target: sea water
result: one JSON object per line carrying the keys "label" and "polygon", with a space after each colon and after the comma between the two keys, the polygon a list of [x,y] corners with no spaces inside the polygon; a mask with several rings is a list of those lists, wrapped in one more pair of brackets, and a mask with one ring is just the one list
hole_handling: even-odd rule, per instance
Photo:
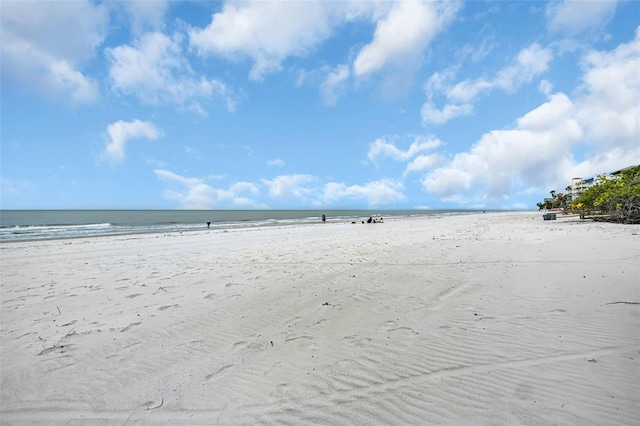
{"label": "sea water", "polygon": [[212,229],[285,225],[291,225],[305,223],[320,223],[322,215],[326,215],[328,223],[335,222],[361,221],[372,217],[377,218],[384,217],[390,219],[415,216],[475,213],[471,211],[448,210],[283,210],[1,210],[0,215],[0,242],[55,239],[146,233],[179,232],[208,229],[207,221]]}

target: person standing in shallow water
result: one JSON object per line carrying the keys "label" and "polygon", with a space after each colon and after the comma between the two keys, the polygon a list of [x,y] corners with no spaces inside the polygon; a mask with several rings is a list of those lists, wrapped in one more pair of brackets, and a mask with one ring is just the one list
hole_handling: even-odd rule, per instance
{"label": "person standing in shallow water", "polygon": [[324,213],[322,216],[322,223],[326,223],[326,217]]}
{"label": "person standing in shallow water", "polygon": [[207,223],[207,228],[211,228],[210,227],[211,222],[209,220]]}

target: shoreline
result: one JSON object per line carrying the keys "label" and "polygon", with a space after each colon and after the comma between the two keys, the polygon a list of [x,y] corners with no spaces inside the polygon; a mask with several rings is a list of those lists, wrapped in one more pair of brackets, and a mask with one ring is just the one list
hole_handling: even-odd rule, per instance
{"label": "shoreline", "polygon": [[538,212],[505,212],[393,220],[380,224],[341,224],[280,226],[194,232],[43,241],[2,245],[0,410],[1,422],[63,424],[70,422],[122,423],[253,424],[258,422],[312,424],[461,424],[561,423],[631,424],[640,417],[640,403],[632,396],[640,393],[640,304],[637,281],[640,276],[640,230],[624,225],[566,220],[544,221]]}
{"label": "shoreline", "polygon": [[[220,222],[217,224],[213,222],[213,227],[209,228],[204,225],[198,224],[198,227],[191,227],[196,224],[189,223],[181,224],[177,223],[176,225],[185,227],[173,230],[167,229],[155,229],[127,231],[114,231],[109,233],[90,235],[38,237],[12,240],[0,239],[0,246],[5,243],[15,243],[31,241],[40,241],[71,240],[81,238],[90,238],[124,236],[133,235],[145,235],[164,234],[183,233],[205,231],[213,231],[239,229],[264,228],[286,226],[299,226],[321,224],[320,217],[316,218],[299,219],[286,222],[274,222],[264,223],[264,221],[258,221],[247,219],[238,220],[234,222]],[[387,215],[388,220],[409,220],[414,218],[447,216],[452,215],[464,215],[487,214],[479,211],[441,211],[434,211],[437,213],[429,214],[421,214],[413,216],[401,216]],[[338,219],[328,218],[326,225],[332,224],[351,223],[355,220],[359,223],[367,218],[351,218],[346,217]],[[512,211],[499,212],[493,211],[489,213],[507,213]],[[382,214],[377,214],[374,216],[382,216]],[[11,228],[9,225],[4,228]]]}

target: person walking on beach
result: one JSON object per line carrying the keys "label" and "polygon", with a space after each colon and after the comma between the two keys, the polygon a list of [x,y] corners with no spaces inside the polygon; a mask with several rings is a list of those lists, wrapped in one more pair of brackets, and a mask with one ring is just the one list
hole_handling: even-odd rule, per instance
{"label": "person walking on beach", "polygon": [[326,223],[326,217],[324,213],[322,216],[322,223]]}

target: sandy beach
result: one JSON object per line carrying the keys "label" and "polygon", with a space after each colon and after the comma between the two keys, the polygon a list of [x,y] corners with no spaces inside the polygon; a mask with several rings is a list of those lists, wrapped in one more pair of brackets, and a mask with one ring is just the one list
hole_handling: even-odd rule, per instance
{"label": "sandy beach", "polygon": [[541,212],[515,212],[420,218],[373,224],[337,223],[13,243],[1,244],[1,424],[294,424],[482,424],[532,424],[631,425],[640,420],[640,227],[590,222],[561,216],[555,221],[543,221]]}

